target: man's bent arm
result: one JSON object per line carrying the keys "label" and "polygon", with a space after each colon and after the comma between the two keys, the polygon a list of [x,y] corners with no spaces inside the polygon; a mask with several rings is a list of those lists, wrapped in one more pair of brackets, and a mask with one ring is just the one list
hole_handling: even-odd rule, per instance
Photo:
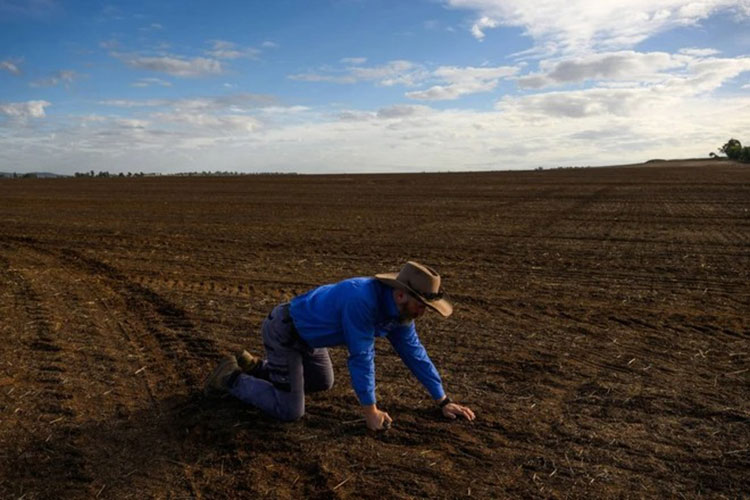
{"label": "man's bent arm", "polygon": [[367,406],[375,404],[374,329],[372,325],[371,312],[364,301],[352,301],[344,306],[342,313],[342,325],[346,343],[349,353],[348,364],[352,385],[361,404]]}
{"label": "man's bent arm", "polygon": [[414,375],[420,381],[430,394],[434,400],[439,401],[445,397],[445,392],[442,385],[442,381],[438,372],[416,334],[416,330],[413,321],[410,325],[406,325],[388,335],[389,340],[400,357]]}

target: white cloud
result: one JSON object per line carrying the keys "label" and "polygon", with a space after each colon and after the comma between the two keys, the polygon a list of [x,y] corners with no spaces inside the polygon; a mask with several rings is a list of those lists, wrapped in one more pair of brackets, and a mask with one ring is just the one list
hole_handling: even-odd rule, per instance
{"label": "white cloud", "polygon": [[332,70],[326,67],[324,72],[295,74],[289,76],[290,79],[302,81],[317,82],[325,82],[345,84],[352,84],[365,81],[372,81],[381,86],[403,85],[412,86],[417,84],[426,78],[428,74],[422,66],[405,60],[394,60],[383,65],[369,67],[354,65],[341,69]]}
{"label": "white cloud", "polygon": [[156,78],[142,78],[131,84],[131,86],[136,87],[142,88],[156,86],[167,87],[171,87],[172,83],[168,81],[162,79]]}
{"label": "white cloud", "polygon": [[471,31],[472,35],[479,40],[483,40],[486,35],[482,30],[489,28],[496,28],[498,25],[497,21],[485,16],[483,16],[476,22],[472,25]]}
{"label": "white cloud", "polygon": [[601,53],[555,60],[545,60],[540,63],[540,72],[528,74],[518,79],[519,86],[523,88],[540,88],[555,85],[584,82],[590,80],[631,81],[649,81],[662,79],[664,71],[684,67],[690,56],[676,56],[662,52],[641,53],[630,51],[619,51],[621,52]]}
{"label": "white cloud", "polygon": [[116,126],[127,129],[146,129],[149,125],[149,121],[145,120],[137,119],[133,119],[119,118],[112,121]]}
{"label": "white cloud", "polygon": [[736,77],[744,72],[750,71],[750,57],[739,57],[737,58],[714,58],[696,59],[687,63],[687,70],[685,75],[676,76],[664,85],[667,90],[684,95],[694,95],[702,93],[708,93],[720,87],[727,81]]}
{"label": "white cloud", "polygon": [[[264,119],[280,118],[302,114],[310,108],[302,106],[275,106],[275,99],[271,96],[256,94],[235,94],[223,96],[199,97],[180,99],[120,100],[105,100],[98,103],[107,106],[142,110],[142,116],[117,124],[137,128],[149,127],[149,133],[155,133],[159,131],[178,131],[203,135],[218,132],[226,134],[255,132],[261,129]],[[149,111],[150,107],[163,109]],[[258,116],[264,116],[263,121]]]}
{"label": "white cloud", "polygon": [[5,103],[0,102],[0,114],[16,119],[24,121],[30,118],[41,118],[45,117],[45,108],[51,105],[50,102],[42,100],[31,100],[33,101]]}
{"label": "white cloud", "polygon": [[454,85],[445,87],[447,86],[436,85],[425,90],[408,92],[405,95],[410,98],[420,100],[454,100],[462,95],[460,88]]}
{"label": "white cloud", "polygon": [[146,26],[139,28],[139,31],[146,32],[152,32],[159,31],[163,30],[163,25],[159,23],[152,23],[147,26]]}
{"label": "white cloud", "polygon": [[274,49],[279,47],[280,46],[276,43],[271,41],[265,41],[260,45],[264,48],[269,48]]}
{"label": "white cloud", "polygon": [[199,110],[228,110],[232,112],[247,111],[256,109],[276,104],[275,97],[263,94],[241,93],[221,96],[182,99],[174,101],[174,106],[176,109]]}
{"label": "white cloud", "polygon": [[248,47],[243,48],[232,42],[221,40],[211,40],[212,49],[206,51],[207,54],[218,59],[237,59],[241,58],[256,59],[260,56],[261,52],[262,51],[256,48]]}
{"label": "white cloud", "polygon": [[368,111],[354,110],[345,110],[336,114],[336,118],[341,121],[347,122],[349,121],[354,122],[371,120],[371,119],[375,118],[376,114],[372,112]]}
{"label": "white cloud", "polygon": [[[394,106],[374,111],[351,109],[334,116],[329,109],[306,109],[294,115],[301,119],[271,123],[259,117],[231,111],[230,99],[206,97],[168,105],[167,109],[152,113],[146,107],[142,116],[112,117],[79,117],[78,127],[72,119],[60,123],[53,133],[40,135],[25,127],[10,127],[0,137],[0,148],[4,161],[25,165],[33,158],[35,167],[70,173],[106,164],[109,170],[178,172],[210,169],[217,170],[321,172],[459,170],[534,168],[538,166],[622,164],[657,158],[704,156],[730,138],[750,129],[750,97],[717,98],[709,95],[673,96],[669,90],[633,89],[593,89],[551,93],[552,97],[520,96],[503,100],[497,111],[439,110],[423,106]],[[525,144],[534,144],[533,148],[518,147]]]}
{"label": "white cloud", "polygon": [[98,104],[109,106],[126,108],[149,107],[156,107],[169,105],[172,101],[164,99],[135,100],[114,99],[116,100],[109,100],[99,101]]}
{"label": "white cloud", "polygon": [[295,105],[297,106],[266,106],[259,108],[259,112],[268,115],[289,115],[303,113],[308,111],[312,108],[305,106]]}
{"label": "white cloud", "polygon": [[561,92],[551,92],[519,97],[506,96],[498,102],[497,107],[501,112],[532,117],[538,120],[560,118],[579,118],[604,115],[625,116],[632,116],[640,112],[649,105],[657,104],[658,98],[645,89],[605,89],[597,88],[584,90]]}
{"label": "white cloud", "polygon": [[34,81],[30,83],[30,87],[52,87],[61,84],[67,86],[82,76],[73,70],[61,70],[54,73],[52,76]]}
{"label": "white cloud", "polygon": [[379,109],[375,116],[382,119],[397,119],[427,115],[432,111],[430,107],[415,105],[395,105]]}
{"label": "white cloud", "polygon": [[705,48],[684,48],[679,50],[679,53],[691,56],[700,57],[705,57],[710,56],[717,55],[721,52],[715,49]]}
{"label": "white cloud", "polygon": [[[688,56],[678,56],[673,59],[655,58],[656,64],[649,68],[633,82],[621,86],[601,87],[579,90],[541,93],[527,96],[506,96],[498,102],[497,108],[504,112],[519,113],[539,119],[560,117],[569,118],[581,118],[595,116],[610,116],[631,117],[638,116],[646,110],[653,114],[660,110],[666,117],[674,114],[674,108],[678,108],[691,99],[710,94],[730,80],[745,72],[750,70],[750,57],[729,59],[711,58],[695,58]],[[583,65],[575,68],[583,70],[566,73],[559,81],[582,81],[593,73],[600,78],[607,77],[628,81],[629,75],[623,76],[619,70],[604,71],[598,66]],[[671,61],[679,61],[679,72],[670,72],[648,75],[648,71],[675,68]],[[540,77],[551,81],[547,74]],[[558,68],[553,65],[553,72]]]}
{"label": "white cloud", "polygon": [[195,111],[228,111],[232,112],[247,111],[270,107],[276,105],[276,98],[272,96],[263,94],[241,93],[219,96],[186,98],[182,99],[160,99],[132,100],[120,99],[99,101],[98,104],[115,107],[130,108],[167,107],[182,111],[186,110]]}
{"label": "white cloud", "polygon": [[345,84],[352,84],[357,83],[357,79],[350,75],[339,75],[315,73],[300,73],[298,74],[289,75],[288,78],[292,80],[312,82],[323,82]]}
{"label": "white cloud", "polygon": [[158,113],[151,116],[155,120],[175,124],[182,128],[193,128],[203,132],[210,130],[225,132],[253,132],[257,130],[261,127],[261,123],[254,117],[243,115],[219,115],[197,112],[176,112],[172,113]]}
{"label": "white cloud", "polygon": [[395,60],[381,66],[371,67],[362,67],[358,66],[350,69],[352,77],[359,81],[365,80],[372,81],[376,81],[381,85],[385,86],[402,85],[411,86],[422,80],[426,75],[422,67],[406,60]]}
{"label": "white cloud", "polygon": [[[654,93],[663,93],[668,91],[675,95],[689,96],[712,91],[720,87],[727,81],[750,69],[750,57],[728,58],[702,57],[692,53],[669,54],[661,52],[641,53],[630,51],[594,54],[586,56],[544,61],[540,63],[540,72],[529,74],[518,78],[519,87],[530,89],[538,89],[546,87],[580,83],[590,81],[598,87],[610,88],[614,87],[639,89],[648,88]],[[700,51],[699,54],[709,54],[709,51]]]}
{"label": "white cloud", "polygon": [[363,57],[346,57],[341,59],[340,58],[340,62],[344,64],[360,65],[363,64],[367,61],[367,58]]}
{"label": "white cloud", "polygon": [[376,111],[350,110],[345,110],[338,113],[334,116],[337,120],[347,122],[364,122],[372,120],[382,120],[389,121],[420,118],[427,116],[434,111],[430,107],[419,105],[395,105],[381,108]]}
{"label": "white cloud", "polygon": [[0,70],[4,70],[10,73],[19,76],[21,72],[17,62],[9,60],[0,61]]}
{"label": "white cloud", "polygon": [[471,29],[473,35],[481,41],[485,30],[502,26],[521,27],[533,40],[537,49],[547,53],[580,53],[592,48],[611,50],[628,48],[656,34],[675,27],[692,25],[723,9],[734,9],[739,15],[748,13],[748,0],[541,0],[530,4],[524,0],[445,0],[448,6],[475,12],[478,17]]}
{"label": "white cloud", "polygon": [[495,67],[466,67],[442,66],[433,72],[432,76],[444,84],[436,85],[425,90],[408,92],[406,96],[410,98],[422,100],[449,100],[456,99],[464,95],[490,91],[496,87],[500,80],[516,74],[519,68],[507,66]]}
{"label": "white cloud", "polygon": [[223,74],[224,68],[220,61],[213,59],[198,57],[190,59],[177,56],[171,56],[149,57],[115,53],[114,55],[130,66],[137,69],[166,73],[178,77],[200,77]]}
{"label": "white cloud", "polygon": [[[390,86],[401,85],[409,87],[415,87],[431,81],[438,83],[427,89],[411,91],[404,94],[410,98],[420,100],[447,100],[456,99],[464,95],[493,90],[501,79],[506,78],[517,73],[520,67],[516,66],[484,67],[468,67],[442,66],[431,72],[421,65],[405,60],[395,60],[379,66],[351,66],[341,69],[326,68],[326,72],[296,74],[288,78],[304,81],[349,84],[370,81],[382,86]],[[360,63],[358,59],[348,58],[343,61]]]}

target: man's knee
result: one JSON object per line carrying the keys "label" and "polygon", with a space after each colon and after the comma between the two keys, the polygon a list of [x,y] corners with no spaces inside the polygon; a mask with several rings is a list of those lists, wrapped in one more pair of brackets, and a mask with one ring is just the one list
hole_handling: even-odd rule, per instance
{"label": "man's knee", "polygon": [[311,382],[305,387],[305,391],[310,393],[314,392],[318,392],[327,391],[332,389],[334,384],[334,378],[332,373],[324,377],[319,378]]}
{"label": "man's knee", "polygon": [[300,419],[304,414],[304,406],[297,406],[293,407],[289,407],[284,409],[279,416],[279,420],[286,422],[292,422]]}
{"label": "man's knee", "polygon": [[277,390],[278,404],[274,412],[274,417],[285,422],[291,422],[299,419],[304,415],[305,409],[304,393],[300,391],[296,392],[279,391]]}
{"label": "man's knee", "polygon": [[334,377],[332,373],[331,373],[329,377],[327,377],[323,380],[319,390],[322,391],[327,391],[332,389],[334,385]]}

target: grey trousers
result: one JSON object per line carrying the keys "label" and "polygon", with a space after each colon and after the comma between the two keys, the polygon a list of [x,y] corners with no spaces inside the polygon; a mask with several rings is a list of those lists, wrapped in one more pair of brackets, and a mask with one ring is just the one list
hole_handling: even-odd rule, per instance
{"label": "grey trousers", "polygon": [[326,348],[310,348],[296,333],[288,313],[288,302],[276,307],[263,322],[262,334],[266,357],[261,368],[250,374],[240,374],[236,379],[230,391],[233,396],[246,403],[255,406],[270,416],[283,421],[292,421],[302,417],[305,409],[304,393],[328,390],[333,386],[334,378],[330,356]]}

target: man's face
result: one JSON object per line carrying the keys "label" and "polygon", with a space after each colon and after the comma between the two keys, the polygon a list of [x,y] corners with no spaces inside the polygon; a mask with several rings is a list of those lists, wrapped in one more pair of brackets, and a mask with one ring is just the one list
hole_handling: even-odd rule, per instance
{"label": "man's face", "polygon": [[399,317],[402,323],[408,323],[422,316],[426,310],[426,305],[411,295],[403,291],[399,291],[401,296],[396,301],[399,311]]}

